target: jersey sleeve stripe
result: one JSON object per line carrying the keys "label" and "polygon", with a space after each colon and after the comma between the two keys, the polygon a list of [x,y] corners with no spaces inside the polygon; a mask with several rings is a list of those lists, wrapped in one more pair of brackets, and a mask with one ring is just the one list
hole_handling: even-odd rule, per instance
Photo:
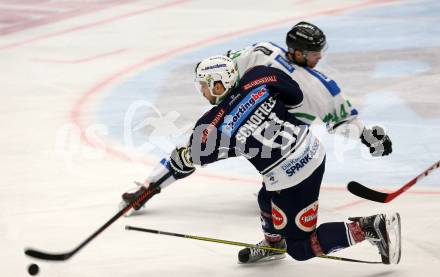
{"label": "jersey sleeve stripe", "polygon": [[315,120],[316,117],[312,115],[305,113],[292,113],[295,117],[302,118],[304,118],[311,121]]}
{"label": "jersey sleeve stripe", "polygon": [[333,97],[339,94],[341,91],[339,87],[335,81],[326,77],[326,76],[319,72],[315,70],[311,69],[307,67],[303,67],[304,69],[319,80],[320,80],[322,84],[326,87],[329,92]]}

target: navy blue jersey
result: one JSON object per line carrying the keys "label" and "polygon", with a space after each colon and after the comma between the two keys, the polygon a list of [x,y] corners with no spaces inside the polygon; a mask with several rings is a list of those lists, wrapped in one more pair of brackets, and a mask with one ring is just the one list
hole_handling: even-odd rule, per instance
{"label": "navy blue jersey", "polygon": [[238,83],[223,101],[203,115],[197,122],[191,136],[189,148],[191,157],[194,164],[205,165],[227,157],[244,156],[263,174],[281,163],[303,143],[309,131],[308,125],[298,119],[287,111],[286,104],[290,108],[302,105],[303,95],[298,84],[285,73],[279,69],[263,66],[257,66],[247,71]]}

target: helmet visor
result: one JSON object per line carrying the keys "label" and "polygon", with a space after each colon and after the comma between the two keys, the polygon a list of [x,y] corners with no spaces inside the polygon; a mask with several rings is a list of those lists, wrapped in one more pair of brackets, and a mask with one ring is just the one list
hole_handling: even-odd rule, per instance
{"label": "helmet visor", "polygon": [[194,82],[196,88],[198,92],[205,95],[207,93],[211,94],[211,89],[210,91],[209,85],[207,81],[203,79],[200,79],[196,78]]}

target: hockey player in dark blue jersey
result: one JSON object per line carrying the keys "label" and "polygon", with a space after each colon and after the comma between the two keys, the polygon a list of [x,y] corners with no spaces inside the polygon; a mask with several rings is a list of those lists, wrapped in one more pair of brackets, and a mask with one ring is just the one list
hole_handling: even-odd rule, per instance
{"label": "hockey player in dark blue jersey", "polygon": [[[267,245],[278,248],[286,248],[288,254],[297,260],[305,260],[351,246],[366,239],[378,247],[380,254],[386,263],[397,263],[400,258],[400,229],[391,227],[387,222],[400,219],[398,213],[388,217],[382,214],[365,217],[351,218],[351,223],[333,222],[317,225],[320,187],[325,168],[325,152],[319,140],[313,135],[308,126],[288,111],[288,108],[302,106],[303,94],[297,83],[285,73],[279,69],[263,66],[257,66],[249,70],[238,80],[237,65],[226,56],[215,56],[204,60],[197,65],[195,82],[200,92],[214,107],[207,112],[197,121],[187,145],[175,149],[169,158],[163,160],[150,176],[146,184],[133,193],[126,193],[122,196],[124,204],[131,203],[147,190],[153,191],[152,196],[175,181],[190,175],[195,171],[197,165],[205,165],[229,157],[244,156],[260,173],[264,183],[258,197],[258,201],[261,211],[262,227],[266,238],[257,245]],[[268,259],[282,258],[285,254],[256,248],[245,248],[239,252],[239,262],[250,263]],[[398,234],[398,239],[392,242],[388,239],[390,230]],[[149,198],[135,204],[134,210],[140,209]]]}

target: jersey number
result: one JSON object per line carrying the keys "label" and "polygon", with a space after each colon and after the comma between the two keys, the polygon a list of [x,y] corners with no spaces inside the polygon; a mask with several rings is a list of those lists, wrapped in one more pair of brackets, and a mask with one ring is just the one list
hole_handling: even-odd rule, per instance
{"label": "jersey number", "polygon": [[268,56],[270,56],[273,52],[273,51],[263,46],[259,46],[255,47],[253,51],[255,52],[259,51]]}
{"label": "jersey number", "polygon": [[292,147],[295,143],[297,139],[298,135],[301,131],[301,128],[292,124],[289,122],[279,119],[276,115],[272,113],[269,117],[269,121],[266,121],[255,130],[252,135],[258,141],[265,146],[271,149],[278,149],[285,150]]}

